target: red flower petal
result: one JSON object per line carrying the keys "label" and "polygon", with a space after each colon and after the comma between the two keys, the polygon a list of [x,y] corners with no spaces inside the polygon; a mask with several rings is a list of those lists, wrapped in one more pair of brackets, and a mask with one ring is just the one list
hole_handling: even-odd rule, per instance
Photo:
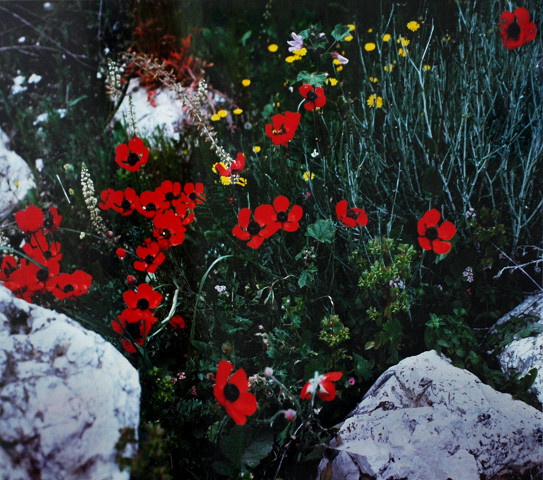
{"label": "red flower petal", "polygon": [[226,401],[223,390],[227,382],[229,376],[233,369],[233,367],[231,363],[222,359],[219,363],[216,376],[216,382],[214,386],[214,394],[220,406],[224,405]]}
{"label": "red flower petal", "polygon": [[455,235],[456,231],[456,229],[454,225],[449,221],[444,221],[438,229],[438,238],[441,240],[449,240]]}
{"label": "red flower petal", "polygon": [[273,206],[276,212],[283,212],[287,210],[288,210],[290,203],[287,197],[282,195],[281,195],[277,197],[276,197],[273,203]]}
{"label": "red flower petal", "polygon": [[440,240],[435,240],[431,242],[432,244],[432,248],[436,254],[445,254],[449,252],[451,248],[451,244],[449,242],[445,242]]}
{"label": "red flower petal", "polygon": [[347,200],[340,200],[342,201],[338,202],[335,209],[337,217],[341,220],[342,218],[346,216],[347,212],[347,208],[348,204]]}
{"label": "red flower petal", "polygon": [[429,239],[423,236],[417,238],[420,246],[425,250],[430,250],[432,249],[432,245]]}
{"label": "red flower petal", "polygon": [[439,221],[441,217],[441,215],[439,211],[435,209],[430,209],[432,210],[427,211],[419,221],[417,225],[417,231],[420,236],[425,236],[427,228],[435,227]]}
{"label": "red flower petal", "polygon": [[251,210],[248,208],[242,208],[238,214],[238,220],[239,226],[243,228],[243,229],[247,229],[251,219]]}

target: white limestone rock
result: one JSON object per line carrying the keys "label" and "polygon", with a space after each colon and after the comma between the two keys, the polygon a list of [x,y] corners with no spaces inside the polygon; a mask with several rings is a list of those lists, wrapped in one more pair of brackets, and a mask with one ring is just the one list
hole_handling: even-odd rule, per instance
{"label": "white limestone rock", "polygon": [[23,200],[29,190],[35,187],[32,171],[25,161],[17,154],[8,148],[9,140],[8,136],[0,129],[0,222],[6,219],[12,212],[21,200]]}
{"label": "white limestone rock", "polygon": [[404,360],[383,373],[344,423],[320,464],[318,479],[337,480],[373,479],[378,480],[440,480],[519,479],[527,472],[535,475],[543,473],[543,414],[534,408],[484,384],[470,372],[452,366],[448,359],[439,357],[434,350]]}
{"label": "white limestone rock", "polygon": [[25,480],[32,479],[49,480],[68,479],[89,480],[128,480],[128,471],[120,472],[115,462],[115,444],[119,438],[119,429],[130,428],[137,430],[139,422],[140,385],[137,371],[112,345],[64,315],[33,305],[13,297],[10,291],[0,285],[0,480]]}
{"label": "white limestone rock", "polygon": [[[504,372],[513,371],[521,373],[521,377],[528,373],[531,369],[535,368],[539,370],[531,389],[536,395],[539,402],[543,404],[543,332],[537,335],[519,339],[513,341],[506,346],[498,358],[501,366]],[[543,293],[529,296],[522,304],[497,321],[498,325],[508,320],[512,316],[533,315],[536,319],[533,321],[543,325]]]}

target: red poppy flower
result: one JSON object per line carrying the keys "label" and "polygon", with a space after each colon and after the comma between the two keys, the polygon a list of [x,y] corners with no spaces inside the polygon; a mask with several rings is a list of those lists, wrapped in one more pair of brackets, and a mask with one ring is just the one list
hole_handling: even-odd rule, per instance
{"label": "red poppy flower", "polygon": [[165,200],[163,191],[159,187],[153,191],[146,190],[139,195],[139,200],[136,204],[137,211],[142,215],[147,218],[152,218],[163,209],[164,201]]}
{"label": "red poppy flower", "polygon": [[530,14],[528,10],[524,8],[518,8],[511,12],[507,11],[502,13],[500,20],[501,31],[500,32],[503,45],[509,49],[515,49],[531,41],[536,37],[537,29],[534,22],[530,22]]}
{"label": "red poppy flower", "polygon": [[345,226],[351,227],[366,226],[368,222],[368,218],[364,210],[360,208],[348,208],[348,204],[346,200],[341,200],[336,206],[336,213],[337,217],[343,224]]}
{"label": "red poppy flower", "polygon": [[16,258],[10,255],[6,255],[8,256],[3,257],[0,267],[0,281],[7,281],[12,273],[20,267]]}
{"label": "red poppy flower", "polygon": [[304,385],[301,392],[300,397],[305,400],[310,399],[314,390],[316,389],[316,394],[321,400],[328,401],[332,401],[336,395],[335,385],[331,382],[339,380],[342,376],[342,372],[331,372],[320,376],[316,371],[314,378]]}
{"label": "red poppy flower", "polygon": [[303,98],[307,99],[304,105],[305,109],[309,111],[314,110],[316,107],[319,108],[325,105],[326,101],[326,98],[324,94],[324,89],[321,87],[314,87],[308,84],[305,84],[299,87],[299,91]]}
{"label": "red poppy flower", "polygon": [[8,281],[4,282],[4,286],[12,291],[15,296],[30,302],[35,294],[46,292],[46,283],[49,278],[49,272],[46,268],[42,268],[32,262],[28,262],[24,259],[21,259],[19,268],[10,274]]}
{"label": "red poppy flower", "polygon": [[230,167],[228,169],[221,163],[216,163],[213,168],[223,177],[229,177],[233,175],[238,175],[242,172],[245,167],[245,155],[242,153],[238,153],[235,161],[231,163]]}
{"label": "red poppy flower", "polygon": [[154,235],[158,242],[161,249],[165,250],[172,246],[180,245],[184,240],[184,236],[186,229],[183,225],[183,219],[177,215],[171,210],[167,210],[156,215],[153,220],[154,229],[153,231]]}
{"label": "red poppy flower", "polygon": [[425,250],[432,250],[438,254],[444,254],[450,251],[451,245],[448,241],[452,239],[456,232],[455,226],[449,221],[445,221],[438,227],[437,225],[441,217],[439,210],[431,209],[424,214],[422,218],[418,221],[417,230],[419,235],[418,240],[421,247]]}
{"label": "red poppy flower", "polygon": [[117,248],[116,253],[119,259],[124,259],[126,256],[126,250],[123,248]]}
{"label": "red poppy flower", "polygon": [[[187,225],[193,222],[195,216],[193,211],[189,209],[188,204],[184,203],[178,203],[175,208],[175,212],[178,217],[182,220],[182,225]],[[190,200],[184,194],[184,197],[190,204]]]}
{"label": "red poppy flower", "polygon": [[287,197],[281,195],[276,197],[273,203],[273,207],[275,211],[275,216],[274,221],[278,223],[280,228],[281,228],[288,232],[295,232],[299,227],[299,221],[303,214],[303,209],[298,205],[294,205],[288,213],[290,203]]}
{"label": "red poppy flower", "polygon": [[165,255],[162,252],[158,243],[147,237],[142,246],[139,246],[136,250],[136,254],[141,260],[134,261],[134,270],[143,271],[149,273],[155,273],[159,265],[161,265],[165,259]]}
{"label": "red poppy flower", "polygon": [[136,171],[148,161],[149,151],[144,145],[143,140],[138,137],[136,137],[127,144],[121,144],[116,147],[116,154],[115,161],[120,167],[132,172]]}
{"label": "red poppy flower", "polygon": [[60,260],[62,259],[62,255],[60,252],[60,242],[54,242],[48,243],[45,235],[41,232],[36,232],[31,238],[29,243],[25,243],[22,248],[23,252],[37,262],[48,271],[49,278],[58,275],[60,271]]}
{"label": "red poppy flower", "polygon": [[133,275],[128,275],[126,281],[126,282],[129,287],[132,287],[136,285],[137,281],[136,277]]}
{"label": "red poppy flower", "polygon": [[158,307],[162,299],[162,295],[154,290],[149,284],[145,283],[139,285],[136,292],[129,290],[123,293],[123,298],[129,309],[138,310],[137,314],[142,314]]}
{"label": "red poppy flower", "polygon": [[242,425],[246,423],[246,417],[255,413],[257,409],[257,404],[255,396],[248,392],[248,382],[246,374],[243,369],[239,369],[228,379],[233,370],[233,366],[230,362],[222,360],[218,366],[214,388],[214,394],[220,406],[224,406],[227,413],[234,421],[237,425]]}
{"label": "red poppy flower", "polygon": [[112,321],[112,327],[114,331],[124,336],[124,338],[122,343],[125,350],[129,353],[135,353],[136,349],[134,343],[140,346],[142,346],[153,324],[156,322],[156,318],[148,311],[144,312],[127,308],[119,315],[116,320]]}
{"label": "red poppy flower", "polygon": [[66,273],[61,274],[48,281],[47,288],[56,298],[63,300],[80,296],[87,292],[92,282],[92,276],[84,271],[78,270],[70,274]]}
{"label": "red poppy flower", "polygon": [[123,191],[114,191],[107,197],[106,204],[112,209],[124,216],[130,215],[136,208],[139,201],[139,197],[138,196],[133,188],[128,187]]}
{"label": "red poppy flower", "polygon": [[201,205],[205,200],[204,185],[201,183],[195,183],[189,182],[184,185],[182,197],[182,202],[186,205],[188,209],[193,210],[197,205]]}
{"label": "red poppy flower", "polygon": [[293,139],[301,118],[301,114],[297,112],[295,113],[287,111],[284,115],[280,114],[277,114],[271,117],[272,124],[266,124],[265,129],[267,136],[270,137],[274,145],[282,145],[287,146],[289,141]]}
{"label": "red poppy flower", "polygon": [[44,228],[46,233],[52,233],[58,229],[62,220],[62,216],[58,214],[58,211],[56,207],[51,206],[44,214]]}
{"label": "red poppy flower", "polygon": [[22,231],[26,233],[33,233],[37,231],[43,227],[44,223],[44,216],[42,210],[34,205],[30,205],[24,210],[18,211],[15,215],[15,217],[17,224]]}
{"label": "red poppy flower", "polygon": [[253,221],[251,218],[251,210],[248,208],[241,209],[238,215],[238,224],[232,230],[233,235],[242,240],[249,240],[247,245],[252,248],[259,248],[263,241],[273,235],[281,227],[273,220],[278,217],[274,209],[271,205],[260,205],[255,209]]}
{"label": "red poppy flower", "polygon": [[98,207],[104,210],[108,210],[112,208],[114,197],[115,190],[111,188],[109,188],[103,191],[102,191],[100,196],[101,200]]}
{"label": "red poppy flower", "polygon": [[184,329],[186,324],[185,325],[185,321],[180,315],[176,315],[172,317],[170,321],[170,325],[176,330]]}
{"label": "red poppy flower", "polygon": [[182,190],[180,182],[173,182],[170,180],[166,180],[162,182],[159,188],[162,192],[164,197],[162,208],[164,210],[171,208],[181,199]]}

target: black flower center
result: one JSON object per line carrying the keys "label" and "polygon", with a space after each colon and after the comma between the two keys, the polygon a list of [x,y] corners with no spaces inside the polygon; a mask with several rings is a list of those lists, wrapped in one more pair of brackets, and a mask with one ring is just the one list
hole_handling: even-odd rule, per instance
{"label": "black flower center", "polygon": [[235,402],[239,397],[240,396],[240,392],[237,386],[233,384],[228,383],[224,388],[223,392],[226,399],[231,402]]}
{"label": "black flower center", "polygon": [[72,284],[68,284],[66,285],[65,285],[63,289],[62,289],[64,293],[68,293],[74,291],[74,286]]}
{"label": "black flower center", "polygon": [[517,22],[516,18],[514,23],[510,24],[507,30],[507,35],[508,39],[518,40],[521,33],[521,29]]}
{"label": "black flower center", "polygon": [[197,199],[197,196],[195,192],[193,192],[189,194],[188,197],[193,201]]}
{"label": "black flower center", "polygon": [[317,94],[313,91],[309,91],[307,94],[307,100],[313,102],[318,98]]}
{"label": "black flower center", "polygon": [[125,210],[128,210],[131,206],[130,200],[124,199],[121,204],[121,208]]}
{"label": "black flower center", "polygon": [[282,211],[277,213],[277,220],[280,222],[286,222],[288,219],[288,213],[284,211]]}
{"label": "black flower center", "polygon": [[132,152],[128,155],[127,162],[130,166],[133,166],[137,164],[137,163],[140,159],[138,155]]}
{"label": "black flower center", "polygon": [[149,203],[143,208],[147,211],[155,211],[157,210],[157,206],[153,203]]}
{"label": "black flower center", "polygon": [[358,213],[351,209],[346,213],[346,217],[348,217],[356,220],[358,217]]}
{"label": "black flower center", "polygon": [[168,201],[170,201],[174,199],[174,195],[173,192],[167,192],[165,195],[165,199]]}
{"label": "black flower center", "polygon": [[52,257],[52,253],[49,251],[45,251],[44,253],[43,251],[44,258],[48,260],[49,259]]}
{"label": "black flower center", "polygon": [[48,269],[44,268],[43,268],[39,270],[36,275],[37,279],[42,282],[46,281],[48,279],[49,275]]}
{"label": "black flower center", "polygon": [[433,241],[437,239],[438,237],[438,232],[436,228],[435,227],[431,227],[426,229],[426,237],[429,239],[427,240]]}
{"label": "black flower center", "polygon": [[139,299],[137,303],[137,308],[141,310],[145,310],[149,308],[149,303],[147,299]]}
{"label": "black flower center", "polygon": [[11,274],[12,273],[17,270],[17,268],[13,266],[8,265],[4,268],[3,272],[5,275],[9,277]]}
{"label": "black flower center", "polygon": [[171,231],[170,233],[169,229],[163,229],[161,233],[161,236],[166,239],[169,239],[171,236]]}
{"label": "black flower center", "polygon": [[135,323],[127,323],[125,327],[125,329],[130,337],[135,338],[137,338],[141,336],[139,322]]}
{"label": "black flower center", "polygon": [[261,229],[260,225],[256,222],[255,221],[251,221],[248,226],[247,229],[247,230],[251,235],[255,235],[259,233]]}
{"label": "black flower center", "polygon": [[150,254],[146,256],[144,260],[147,264],[152,264],[154,260],[154,257]]}

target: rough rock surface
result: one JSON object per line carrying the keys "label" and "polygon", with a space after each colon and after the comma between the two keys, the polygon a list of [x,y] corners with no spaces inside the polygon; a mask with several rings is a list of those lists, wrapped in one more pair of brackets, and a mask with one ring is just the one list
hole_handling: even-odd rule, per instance
{"label": "rough rock surface", "polygon": [[525,403],[513,400],[510,395],[497,392],[469,372],[452,366],[448,360],[431,351],[404,360],[381,375],[343,425],[321,461],[317,478],[331,480],[387,479],[430,480],[485,480],[519,479],[528,471],[535,477],[543,472],[543,414]]}
{"label": "rough rock surface", "polygon": [[88,331],[64,315],[33,305],[13,297],[9,291],[0,285],[0,480],[57,480],[61,479],[96,480],[126,480],[129,476],[128,472],[120,472],[115,462],[114,446],[119,438],[119,429],[127,427],[138,429],[140,386],[137,372],[117,350],[98,335]]}
{"label": "rough rock surface", "polygon": [[[502,368],[506,372],[512,370],[526,375],[530,369],[536,368],[538,373],[534,382],[532,389],[537,396],[539,402],[543,404],[543,332],[538,335],[515,340],[506,346],[498,358]],[[506,321],[512,316],[534,315],[539,323],[543,325],[543,293],[530,296],[521,304],[513,310],[497,321],[497,325]]]}
{"label": "rough rock surface", "polygon": [[29,189],[35,187],[32,170],[22,158],[14,152],[8,149],[9,140],[6,134],[0,129],[0,222],[7,218],[17,205],[26,195]]}

